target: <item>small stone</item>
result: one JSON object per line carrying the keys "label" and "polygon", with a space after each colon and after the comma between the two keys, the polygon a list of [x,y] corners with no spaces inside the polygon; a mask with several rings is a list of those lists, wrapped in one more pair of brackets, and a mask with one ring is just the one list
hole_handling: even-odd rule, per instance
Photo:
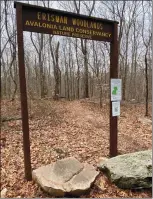
{"label": "small stone", "polygon": [[1,198],[5,198],[6,197],[7,189],[8,188],[4,188],[1,192]]}

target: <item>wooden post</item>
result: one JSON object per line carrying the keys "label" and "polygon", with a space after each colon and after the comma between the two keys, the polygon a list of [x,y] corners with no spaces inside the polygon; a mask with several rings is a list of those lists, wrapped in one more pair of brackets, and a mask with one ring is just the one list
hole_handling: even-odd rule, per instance
{"label": "wooden post", "polygon": [[22,15],[22,5],[18,4],[16,4],[16,9],[17,27],[17,33],[18,51],[18,56],[19,74],[20,85],[21,101],[21,107],[22,121],[23,139],[23,144],[24,158],[25,174],[25,178],[30,181],[31,180],[32,180],[31,166],[30,149],[29,131],[28,114],[27,100],[26,83],[25,73],[24,56],[23,40]]}
{"label": "wooden post", "polygon": [[[113,40],[110,44],[110,81],[111,79],[112,78],[118,78],[118,38],[118,24],[116,23],[114,23],[113,34]],[[112,103],[110,98],[110,157],[118,156],[117,155],[117,140],[118,136],[117,121],[117,116],[112,117]],[[111,94],[110,97],[111,99]]]}

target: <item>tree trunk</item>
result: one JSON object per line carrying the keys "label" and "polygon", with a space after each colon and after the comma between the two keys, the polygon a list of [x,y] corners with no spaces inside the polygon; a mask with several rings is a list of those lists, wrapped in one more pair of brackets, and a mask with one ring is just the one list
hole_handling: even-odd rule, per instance
{"label": "tree trunk", "polygon": [[79,100],[80,96],[80,67],[78,57],[78,51],[77,38],[76,41],[76,45],[75,50],[76,48],[76,53],[77,67],[77,97]]}
{"label": "tree trunk", "polygon": [[84,45],[84,85],[85,83],[84,92],[84,98],[89,98],[89,94],[88,81],[88,67],[87,52],[87,40],[85,40]]}
{"label": "tree trunk", "polygon": [[145,116],[148,116],[149,115],[148,110],[148,66],[147,57],[147,53],[146,51],[145,58],[145,73],[146,87],[146,111]]}
{"label": "tree trunk", "polygon": [[56,47],[55,56],[55,61],[56,63],[54,67],[54,71],[55,83],[55,90],[54,99],[57,100],[59,99],[60,83],[60,77],[59,62],[59,44],[61,43],[58,42]]}

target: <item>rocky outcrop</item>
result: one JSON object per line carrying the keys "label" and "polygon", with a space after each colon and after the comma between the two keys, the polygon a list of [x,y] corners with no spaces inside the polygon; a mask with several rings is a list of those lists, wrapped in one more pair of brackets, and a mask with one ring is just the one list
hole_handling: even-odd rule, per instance
{"label": "rocky outcrop", "polygon": [[99,164],[98,168],[105,173],[113,183],[114,183],[119,187],[124,189],[129,188],[129,189],[144,188],[148,188],[152,187],[152,153],[151,149],[146,151],[141,151],[139,152],[122,155],[117,156]]}

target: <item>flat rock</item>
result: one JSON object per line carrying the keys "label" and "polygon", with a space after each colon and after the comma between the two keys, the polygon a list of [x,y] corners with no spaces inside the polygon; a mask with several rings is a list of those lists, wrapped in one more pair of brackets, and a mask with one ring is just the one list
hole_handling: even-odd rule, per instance
{"label": "flat rock", "polygon": [[43,166],[33,171],[32,174],[33,180],[39,184],[43,190],[47,192],[51,195],[54,196],[58,196],[62,197],[66,195],[67,194],[75,196],[79,196],[83,194],[89,190],[91,186],[94,182],[99,172],[94,169],[91,165],[85,164],[80,163],[76,158],[70,157],[71,158],[66,158],[58,161],[54,163],[49,165]]}
{"label": "flat rock", "polygon": [[112,182],[116,184],[119,187],[125,189],[150,188],[152,187],[152,153],[151,149],[146,151],[141,151],[139,152],[122,155],[112,158],[102,163],[97,167],[106,174]]}

